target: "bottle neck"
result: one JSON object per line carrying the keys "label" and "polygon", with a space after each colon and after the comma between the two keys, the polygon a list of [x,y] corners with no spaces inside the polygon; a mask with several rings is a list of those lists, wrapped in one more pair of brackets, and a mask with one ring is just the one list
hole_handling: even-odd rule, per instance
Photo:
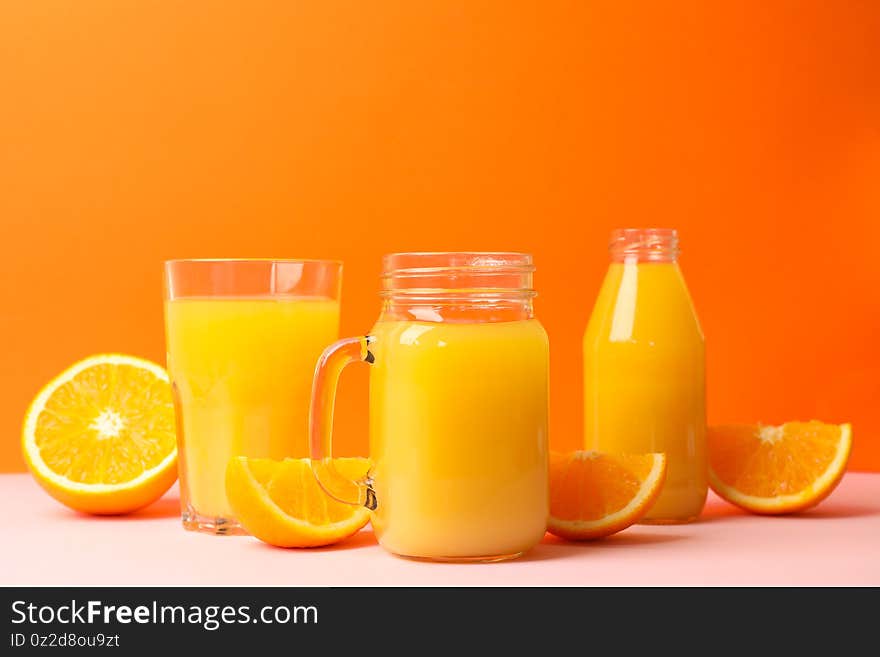
{"label": "bottle neck", "polygon": [[447,253],[405,253],[386,256],[383,260],[382,290],[380,294],[383,300],[382,320],[473,323],[528,320],[534,317],[532,279],[534,268],[529,254],[502,253],[451,252]]}
{"label": "bottle neck", "polygon": [[640,229],[626,228],[612,231],[609,246],[609,250],[612,262],[621,263],[676,263],[679,251],[677,231],[675,229],[649,228]]}

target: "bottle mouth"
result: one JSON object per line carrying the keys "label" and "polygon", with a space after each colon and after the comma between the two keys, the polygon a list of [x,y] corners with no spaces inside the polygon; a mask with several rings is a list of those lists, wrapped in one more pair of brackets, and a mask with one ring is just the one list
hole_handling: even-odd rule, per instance
{"label": "bottle mouth", "polygon": [[389,254],[383,257],[382,297],[403,295],[412,300],[416,298],[489,298],[498,296],[530,298],[536,295],[532,287],[532,279],[535,268],[531,254],[509,252],[409,252]]}
{"label": "bottle mouth", "polygon": [[679,254],[678,235],[676,229],[664,228],[625,228],[612,230],[609,245],[609,249],[613,262],[674,262]]}

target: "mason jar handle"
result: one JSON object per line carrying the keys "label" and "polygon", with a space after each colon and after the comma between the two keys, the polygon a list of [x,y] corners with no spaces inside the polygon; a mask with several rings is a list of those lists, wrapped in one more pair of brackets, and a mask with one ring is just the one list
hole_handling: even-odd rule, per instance
{"label": "mason jar handle", "polygon": [[309,422],[311,467],[320,486],[329,496],[340,502],[376,510],[377,499],[367,474],[362,480],[351,480],[340,474],[334,465],[332,453],[332,431],[336,392],[339,377],[343,369],[352,362],[363,361],[372,364],[374,357],[368,346],[376,340],[373,336],[341,339],[325,349],[317,363],[313,382]]}

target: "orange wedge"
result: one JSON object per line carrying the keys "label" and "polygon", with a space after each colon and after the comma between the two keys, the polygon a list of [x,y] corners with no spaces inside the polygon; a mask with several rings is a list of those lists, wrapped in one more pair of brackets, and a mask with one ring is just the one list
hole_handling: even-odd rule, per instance
{"label": "orange wedge", "polygon": [[650,508],[660,493],[666,475],[666,458],[664,454],[613,455],[589,451],[577,451],[569,453],[550,453],[550,492],[551,504],[548,531],[557,536],[572,540],[597,539],[621,531],[641,518]]}
{"label": "orange wedge", "polygon": [[852,446],[852,435],[850,424],[835,425],[812,421],[808,422],[790,422],[780,426],[758,425],[731,425],[710,427],[708,433],[710,485],[717,494],[726,500],[748,511],[764,514],[784,514],[803,510],[817,504],[832,492],[843,476]]}
{"label": "orange wedge", "polygon": [[[348,505],[333,500],[321,489],[312,472],[309,459],[286,459],[282,461],[234,456],[226,468],[226,493],[229,504],[243,528],[258,539],[278,547],[315,547],[336,543],[358,532],[369,520],[369,512],[366,508]],[[369,460],[361,458],[334,458],[335,466],[341,475],[353,480],[363,478],[369,469]]]}
{"label": "orange wedge", "polygon": [[87,358],[64,371],[42,389],[27,411],[23,425],[22,446],[25,461],[36,480],[50,495],[71,508],[95,514],[119,514],[133,511],[158,499],[177,479],[177,454],[171,386],[165,370],[154,363],[135,357],[117,354],[105,354]]}

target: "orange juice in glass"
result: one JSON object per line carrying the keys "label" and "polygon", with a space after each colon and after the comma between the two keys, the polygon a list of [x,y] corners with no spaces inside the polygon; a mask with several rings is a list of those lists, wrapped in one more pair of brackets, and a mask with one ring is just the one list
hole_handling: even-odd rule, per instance
{"label": "orange juice in glass", "polygon": [[662,494],[643,520],[647,522],[672,523],[693,521],[701,512],[707,493],[705,374],[705,341],[685,282],[677,263],[678,241],[676,231],[668,229],[625,229],[612,232],[611,261],[583,339],[586,448],[604,452],[631,453],[664,452],[667,456],[667,477]]}
{"label": "orange juice in glass", "polygon": [[[372,524],[381,545],[392,553],[412,558],[449,561],[491,561],[515,557],[527,551],[544,536],[549,505],[547,473],[548,369],[549,355],[547,334],[533,313],[532,267],[530,255],[509,253],[418,253],[389,255],[384,259],[383,310],[368,336],[340,341],[322,355],[313,390],[312,431],[312,462],[321,485],[335,498],[371,508]],[[370,472],[366,480],[353,482],[344,479],[332,469],[330,442],[334,389],[340,370],[357,359],[370,363]]]}
{"label": "orange juice in glass", "polygon": [[340,263],[324,261],[270,260],[190,260],[166,262],[166,295],[165,310],[168,371],[171,378],[178,421],[179,461],[183,523],[186,528],[213,533],[241,533],[226,500],[224,483],[226,464],[235,455],[272,458],[301,457],[308,455],[308,412],[314,367],[323,349],[338,338]]}

